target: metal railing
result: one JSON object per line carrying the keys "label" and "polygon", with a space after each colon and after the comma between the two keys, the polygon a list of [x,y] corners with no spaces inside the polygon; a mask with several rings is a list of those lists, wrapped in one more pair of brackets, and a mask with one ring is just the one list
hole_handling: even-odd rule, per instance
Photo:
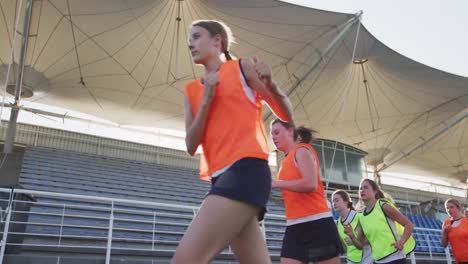
{"label": "metal railing", "polygon": [[[0,253],[0,263],[3,263],[7,247],[38,248],[52,248],[105,252],[106,264],[110,263],[111,251],[124,251],[128,252],[168,250],[168,245],[174,249],[189,224],[198,211],[200,207],[121,199],[38,191],[19,189],[10,189],[0,188],[0,194],[9,199],[0,199],[0,204],[3,204],[0,225],[3,226]],[[20,200],[17,195],[29,195],[40,199],[36,201]],[[15,216],[26,214],[28,219],[22,221],[15,219]],[[272,219],[285,220],[284,216],[276,215],[267,215]],[[9,241],[11,236],[22,237],[21,242]],[[266,235],[265,224],[261,221],[260,226],[263,234]],[[170,226],[177,227],[181,231],[167,230]],[[158,236],[172,237],[172,240],[159,239]],[[15,230],[15,226],[24,226],[24,230]],[[169,221],[163,219],[178,219],[179,222]],[[84,243],[66,243],[73,240]],[[224,252],[231,253],[231,249],[227,248]],[[16,207],[27,208],[29,209],[17,209]],[[138,236],[127,234],[140,234]],[[162,229],[161,225],[167,227]]]}
{"label": "metal railing", "polygon": [[[52,247],[60,249],[85,250],[96,250],[105,254],[106,264],[109,263],[113,251],[139,252],[144,251],[168,251],[170,247],[175,247],[191,221],[198,211],[200,207],[122,199],[18,189],[10,189],[0,188],[0,194],[8,198],[0,199],[2,205],[0,226],[3,226],[0,253],[0,264],[3,261],[7,247],[40,248],[46,249]],[[415,260],[445,260],[451,264],[451,255],[447,248],[444,253],[437,253],[432,249],[431,240],[428,235],[424,235],[428,246],[428,254],[418,255]],[[285,215],[267,214],[266,217],[272,226],[276,220],[277,229],[267,231],[282,233],[285,225]],[[30,195],[40,200],[20,200],[17,195]],[[267,241],[265,222],[261,222],[260,226],[264,236]],[[10,236],[21,237],[21,241],[9,241]],[[27,215],[26,220],[18,220],[18,215]],[[416,228],[416,229],[441,232],[435,229]],[[71,240],[81,241],[84,243],[66,243]],[[25,230],[14,230],[17,226],[22,226]],[[270,250],[279,250],[278,247],[270,246]],[[224,251],[231,255],[231,250],[228,248]],[[160,239],[159,236],[166,236],[166,239]],[[172,226],[175,230],[168,230]]]}

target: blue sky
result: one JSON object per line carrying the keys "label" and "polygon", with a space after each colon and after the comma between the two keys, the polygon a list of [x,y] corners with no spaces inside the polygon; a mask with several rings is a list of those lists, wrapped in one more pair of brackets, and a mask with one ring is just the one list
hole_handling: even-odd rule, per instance
{"label": "blue sky", "polygon": [[463,76],[468,77],[468,1],[462,0],[395,0],[391,1],[365,0],[286,0],[288,2],[319,9],[348,13],[355,13],[360,10],[364,11],[362,22],[371,33],[386,45],[398,52],[412,59],[440,70]]}

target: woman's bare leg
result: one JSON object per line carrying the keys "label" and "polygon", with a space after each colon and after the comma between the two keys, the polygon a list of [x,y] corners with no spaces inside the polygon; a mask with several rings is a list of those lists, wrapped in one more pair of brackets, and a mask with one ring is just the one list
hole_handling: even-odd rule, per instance
{"label": "woman's bare leg", "polygon": [[267,264],[271,263],[271,259],[268,252],[265,239],[264,239],[261,231],[259,226],[257,214],[253,216],[244,228],[235,239],[231,242],[231,246],[234,253],[237,258],[241,264],[258,264]]}
{"label": "woman's bare leg", "polygon": [[239,236],[244,228],[253,218],[257,216],[259,209],[249,204],[233,200],[217,195],[209,195],[203,203],[197,215],[188,228],[177,248],[174,256],[171,261],[172,264],[206,264],[228,245],[232,241]]}

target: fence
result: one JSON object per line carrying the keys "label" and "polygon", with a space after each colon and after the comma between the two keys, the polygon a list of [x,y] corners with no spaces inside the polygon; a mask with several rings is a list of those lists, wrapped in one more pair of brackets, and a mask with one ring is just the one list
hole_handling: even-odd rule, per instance
{"label": "fence", "polygon": [[[129,255],[164,251],[172,254],[180,238],[199,208],[195,206],[173,205],[169,204],[92,196],[78,195],[18,189],[10,189],[0,188],[2,210],[0,215],[3,228],[2,235],[0,257],[0,263],[3,263],[6,249],[18,247],[27,248],[39,248],[61,250],[83,250],[101,253],[109,264],[112,253],[125,252]],[[451,263],[450,251],[446,250],[443,254],[432,251],[429,246],[429,254],[419,254],[414,260],[436,260]],[[266,214],[266,221],[272,221],[281,222],[284,228],[285,220],[284,215]],[[267,240],[265,222],[261,222],[262,232]],[[222,253],[228,255],[232,252],[228,248]],[[33,210],[39,207],[46,208],[46,210]],[[24,199],[25,195],[34,199]],[[278,252],[271,255],[278,257]]]}

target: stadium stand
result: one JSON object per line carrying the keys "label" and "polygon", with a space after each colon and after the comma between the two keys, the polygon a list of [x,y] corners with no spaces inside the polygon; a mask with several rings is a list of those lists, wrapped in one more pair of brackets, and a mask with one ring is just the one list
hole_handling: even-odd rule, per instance
{"label": "stadium stand", "polygon": [[[20,183],[24,189],[39,191],[34,194],[36,200],[31,206],[22,245],[10,245],[20,249],[22,255],[28,255],[33,252],[54,251],[65,260],[71,254],[92,252],[100,256],[107,245],[110,204],[103,201],[82,201],[75,198],[46,195],[40,192],[53,192],[79,196],[84,195],[111,198],[120,202],[128,200],[152,203],[150,207],[141,204],[125,205],[114,204],[112,242],[112,254],[119,254],[125,256],[137,255],[150,252],[162,263],[166,263],[174,251],[178,243],[209,188],[209,183],[199,180],[197,171],[190,169],[160,166],[149,163],[46,148],[28,147],[25,153],[21,172]],[[280,218],[267,218],[265,225],[269,249],[273,256],[278,256],[284,229],[284,220]],[[271,201],[269,209],[270,214],[284,215],[284,209]],[[233,254],[227,249],[224,258],[232,261]],[[19,257],[10,255],[10,259]]]}
{"label": "stadium stand", "polygon": [[[196,170],[171,166],[157,165],[147,162],[40,147],[27,147],[22,165],[20,183],[35,198],[17,202],[31,205],[25,210],[16,210],[16,214],[27,214],[26,223],[19,221],[11,221],[10,236],[21,236],[20,243],[11,242],[9,237],[5,259],[7,263],[50,263],[51,259],[57,260],[61,263],[94,263],[103,259],[111,236],[112,261],[130,261],[134,263],[167,263],[209,187],[209,183],[199,180]],[[417,241],[416,254],[444,257],[444,250],[440,245],[440,221],[418,214],[405,213],[417,228],[414,234]],[[284,211],[279,191],[274,190],[269,206],[269,210],[264,227],[267,244],[274,261],[278,261],[285,226]],[[228,263],[233,261],[233,255],[228,247],[213,263]],[[14,225],[22,225],[24,230],[13,234]],[[338,214],[334,213],[335,220]]]}

